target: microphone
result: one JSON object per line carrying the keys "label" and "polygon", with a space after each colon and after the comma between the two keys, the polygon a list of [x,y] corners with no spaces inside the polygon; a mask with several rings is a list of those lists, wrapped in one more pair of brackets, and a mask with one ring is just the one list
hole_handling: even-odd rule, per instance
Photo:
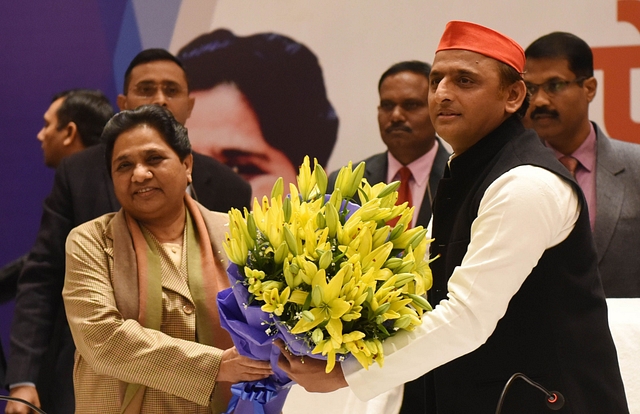
{"label": "microphone", "polygon": [[519,378],[523,380],[532,386],[538,389],[544,393],[546,397],[545,401],[548,408],[554,411],[560,410],[565,405],[565,397],[558,391],[549,391],[544,387],[538,383],[532,380],[522,373],[515,373],[508,380],[504,387],[497,405],[496,414],[500,414],[501,412],[503,403],[509,388],[514,381]]}
{"label": "microphone", "polygon": [[34,405],[24,400],[19,398],[1,395],[0,396],[0,401],[13,401],[21,403],[25,405],[26,405],[37,413],[40,414],[46,414],[46,412],[45,412]]}

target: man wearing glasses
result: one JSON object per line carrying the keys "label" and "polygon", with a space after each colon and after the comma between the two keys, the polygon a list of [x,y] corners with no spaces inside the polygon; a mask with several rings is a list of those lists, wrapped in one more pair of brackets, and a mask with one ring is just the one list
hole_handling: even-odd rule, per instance
{"label": "man wearing glasses", "polygon": [[589,121],[588,112],[589,104],[595,97],[598,82],[593,75],[593,58],[591,49],[583,40],[570,33],[554,32],[535,40],[525,51],[526,61],[524,79],[531,97],[531,104],[523,121],[526,126],[534,129],[573,175],[584,192],[588,206],[590,222],[598,255],[598,265],[606,297],[640,297],[640,256],[636,251],[640,241],[640,145],[624,142],[607,137],[595,123]]}

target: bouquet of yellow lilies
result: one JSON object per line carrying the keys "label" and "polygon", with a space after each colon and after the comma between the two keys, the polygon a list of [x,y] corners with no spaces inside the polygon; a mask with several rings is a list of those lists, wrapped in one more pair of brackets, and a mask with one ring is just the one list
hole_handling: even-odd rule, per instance
{"label": "bouquet of yellow lilies", "polygon": [[[239,283],[249,292],[248,302],[242,306],[258,306],[272,318],[261,322],[272,332],[283,329],[289,332],[312,353],[327,357],[327,373],[332,370],[336,359],[351,354],[366,368],[375,361],[382,367],[384,354],[381,342],[399,330],[411,330],[421,323],[421,314],[432,308],[424,297],[432,282],[430,269],[425,256],[429,242],[422,227],[409,228],[414,210],[405,204],[396,206],[398,183],[369,185],[364,178],[364,162],[353,169],[351,164],[341,169],[330,197],[325,196],[328,183],[326,173],[316,161],[312,172],[307,156],[297,177],[298,187],[290,184],[290,196],[284,199],[282,178],[274,185],[270,199],[254,200],[253,212],[230,210],[230,221],[224,249],[240,275]],[[348,203],[357,192],[363,207]],[[385,223],[399,216],[394,229]]]}
{"label": "bouquet of yellow lilies", "polygon": [[[323,168],[315,161],[313,171],[306,156],[297,178],[298,186],[290,185],[290,195],[285,198],[282,178],[275,183],[270,199],[254,200],[253,211],[232,209],[229,213],[229,231],[223,246],[232,263],[227,272],[232,283],[231,292],[223,291],[218,298],[222,325],[230,332],[240,353],[262,360],[271,359],[275,374],[275,384],[266,385],[258,392],[244,390],[244,394],[266,395],[270,392],[277,394],[278,384],[285,385],[289,379],[276,365],[278,349],[271,344],[275,338],[282,338],[292,353],[327,359],[326,371],[330,373],[336,362],[352,354],[366,369],[375,361],[382,367],[384,359],[382,341],[400,330],[411,330],[421,323],[422,312],[432,310],[424,295],[432,283],[429,263],[425,258],[429,241],[422,227],[409,228],[414,210],[405,204],[396,206],[398,183],[370,185],[363,177],[365,164],[361,163],[353,170],[351,163],[340,170],[332,194],[325,195],[329,181]],[[362,202],[362,207],[350,202],[356,193]],[[398,221],[393,228],[386,222],[397,217]]]}

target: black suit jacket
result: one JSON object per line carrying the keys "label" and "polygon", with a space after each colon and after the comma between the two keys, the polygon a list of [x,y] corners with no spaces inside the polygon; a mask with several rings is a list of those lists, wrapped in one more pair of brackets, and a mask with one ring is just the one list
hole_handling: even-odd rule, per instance
{"label": "black suit jacket", "polygon": [[[29,255],[19,279],[13,323],[10,336],[11,346],[5,383],[35,382],[37,386],[43,408],[49,413],[74,413],[72,375],[74,346],[63,309],[61,296],[65,271],[65,240],[72,228],[107,213],[119,210],[120,206],[115,196],[112,183],[105,166],[103,145],[98,145],[64,159],[56,171],[52,192],[44,202],[43,213],[36,242]],[[193,178],[193,194],[207,209],[226,212],[232,207],[250,207],[251,187],[229,168],[207,156],[194,153]]]}
{"label": "black suit jacket", "polygon": [[17,281],[26,260],[27,256],[26,254],[16,259],[4,266],[0,270],[0,305],[15,298],[17,286]]}
{"label": "black suit jacket", "polygon": [[[387,175],[388,161],[387,152],[383,152],[372,156],[364,160],[365,164],[365,169],[364,178],[372,185],[382,182],[386,182]],[[429,186],[432,192],[434,198],[438,184],[443,175],[445,167],[450,155],[441,142],[439,142],[439,146],[435,157],[429,179]],[[428,194],[425,192],[417,220],[416,224],[424,226],[426,228],[432,215],[431,204]],[[337,177],[338,171],[334,171],[329,178],[328,193],[333,190]]]}

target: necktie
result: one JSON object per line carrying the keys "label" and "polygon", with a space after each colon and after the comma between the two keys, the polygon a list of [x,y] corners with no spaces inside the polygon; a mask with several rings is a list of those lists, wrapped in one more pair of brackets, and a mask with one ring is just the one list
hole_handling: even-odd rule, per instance
{"label": "necktie", "polygon": [[[412,175],[411,171],[408,167],[403,167],[399,170],[400,180],[400,185],[398,189],[398,198],[396,202],[396,206],[405,203],[403,202],[408,202],[408,207],[412,207],[412,197],[411,190],[409,185]],[[392,226],[395,226],[399,218],[396,218],[386,223]]]}
{"label": "necktie", "polygon": [[576,168],[577,169],[579,163],[577,159],[571,156],[564,156],[559,159],[559,160],[567,169],[571,174],[575,179]]}
{"label": "necktie", "polygon": [[398,190],[398,199],[395,205],[399,205],[405,202],[408,202],[408,207],[412,207],[412,199],[411,190],[409,185],[412,175],[411,170],[406,167],[402,167],[399,171],[401,184]]}

